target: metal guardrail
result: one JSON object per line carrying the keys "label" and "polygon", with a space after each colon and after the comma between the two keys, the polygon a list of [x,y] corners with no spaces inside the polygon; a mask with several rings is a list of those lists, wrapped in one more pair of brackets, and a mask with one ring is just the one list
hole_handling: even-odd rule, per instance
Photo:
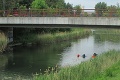
{"label": "metal guardrail", "polygon": [[30,9],[32,10],[0,10],[0,17],[119,17],[120,15],[120,10],[102,10],[88,9],[44,9],[34,10]]}

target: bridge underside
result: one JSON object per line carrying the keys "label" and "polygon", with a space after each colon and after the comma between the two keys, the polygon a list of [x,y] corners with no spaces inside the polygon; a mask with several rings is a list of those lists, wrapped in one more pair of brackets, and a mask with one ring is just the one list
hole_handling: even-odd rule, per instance
{"label": "bridge underside", "polygon": [[74,27],[79,28],[79,27],[86,28],[120,28],[120,25],[88,25],[80,24],[82,25],[74,24],[0,24],[0,27],[5,27],[9,28],[10,27],[23,28],[76,28]]}

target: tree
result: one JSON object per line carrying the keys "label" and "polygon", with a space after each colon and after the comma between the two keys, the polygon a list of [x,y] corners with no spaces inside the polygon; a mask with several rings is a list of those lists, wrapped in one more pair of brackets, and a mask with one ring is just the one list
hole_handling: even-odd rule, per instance
{"label": "tree", "polygon": [[76,5],[74,8],[76,11],[75,10],[76,14],[77,15],[79,16],[82,11],[81,9],[82,9],[80,5]]}
{"label": "tree", "polygon": [[19,0],[4,0],[0,1],[1,3],[2,1],[2,8],[5,8],[5,10],[12,10],[14,8],[18,7],[18,4],[17,4]]}
{"label": "tree", "polygon": [[80,5],[77,5],[73,8],[78,10],[81,9],[82,9]]}
{"label": "tree", "polygon": [[120,4],[118,2],[117,4],[117,16],[119,16],[120,18]]}
{"label": "tree", "polygon": [[3,4],[2,0],[0,0],[0,10],[4,9],[3,8]]}
{"label": "tree", "polygon": [[58,9],[62,8],[66,8],[65,7],[66,4],[64,0],[45,0],[45,1],[49,8],[60,8]]}
{"label": "tree", "polygon": [[109,16],[116,16],[117,11],[117,7],[114,5],[110,5],[112,6],[108,6],[108,10]]}
{"label": "tree", "polygon": [[31,7],[35,9],[44,9],[48,8],[48,6],[45,1],[46,0],[35,0],[34,2],[33,0]]}
{"label": "tree", "polygon": [[31,4],[34,0],[19,0],[19,4],[20,6],[24,6],[28,9],[29,8]]}
{"label": "tree", "polygon": [[31,6],[30,5],[33,0],[0,0],[0,10],[4,10],[5,7],[5,10],[12,10],[14,8],[19,8],[19,6],[26,6],[27,9],[27,6]]}
{"label": "tree", "polygon": [[73,9],[73,8],[72,4],[68,3],[67,3],[65,7],[67,9]]}
{"label": "tree", "polygon": [[95,5],[95,10],[98,15],[98,16],[102,16],[104,12],[105,12],[107,8],[107,4],[104,2],[100,2]]}
{"label": "tree", "polygon": [[49,8],[56,8],[56,3],[57,5],[58,0],[45,0],[47,5],[48,5]]}
{"label": "tree", "polygon": [[57,3],[56,8],[61,9],[65,8],[65,4],[66,5],[64,0],[58,0]]}

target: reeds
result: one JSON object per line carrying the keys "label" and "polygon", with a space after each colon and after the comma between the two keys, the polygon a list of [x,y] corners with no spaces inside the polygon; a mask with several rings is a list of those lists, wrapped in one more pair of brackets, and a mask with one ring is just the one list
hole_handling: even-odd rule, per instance
{"label": "reeds", "polygon": [[76,29],[72,29],[72,31],[68,32],[60,32],[52,34],[53,33],[45,34],[37,35],[38,40],[36,41],[39,43],[47,44],[52,43],[56,43],[60,42],[65,41],[76,39],[85,37],[89,35],[90,35],[91,31],[87,29],[83,29],[80,28]]}
{"label": "reeds", "polygon": [[0,32],[0,54],[3,50],[4,51],[5,48],[7,44],[8,39],[7,38],[3,32]]}
{"label": "reeds", "polygon": [[[76,66],[72,67],[66,67],[61,69],[57,72],[45,74],[43,75],[39,75],[34,78],[34,80],[96,80],[96,78],[102,74],[103,74],[104,71],[116,63],[120,61],[120,52],[118,51],[113,50],[108,52],[107,52],[98,56],[94,59],[88,60],[90,61],[83,62],[80,64]],[[109,76],[109,73],[108,74]]]}

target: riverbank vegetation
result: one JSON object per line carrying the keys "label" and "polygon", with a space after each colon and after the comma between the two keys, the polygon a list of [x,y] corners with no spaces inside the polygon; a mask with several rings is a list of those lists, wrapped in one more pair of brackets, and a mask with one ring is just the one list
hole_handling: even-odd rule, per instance
{"label": "riverbank vegetation", "polygon": [[[17,43],[30,44],[28,43],[33,44],[41,44],[41,45],[45,44],[56,43],[60,42],[65,41],[76,39],[88,36],[89,34],[90,36],[91,31],[90,29],[76,28],[64,28],[66,29],[62,28],[64,29],[60,28],[51,28],[53,29],[49,28],[47,28],[43,29],[45,28],[40,28],[40,29],[36,31],[36,28],[35,30],[31,30],[31,28],[28,32],[28,28],[26,32],[22,32],[26,30],[25,29],[21,29],[21,30],[19,29],[17,28],[13,30],[15,31],[14,34],[14,43]],[[18,33],[18,29],[19,31]]]}
{"label": "riverbank vegetation", "polygon": [[94,40],[98,42],[100,41],[104,41],[102,42],[107,41],[118,43],[119,41],[120,43],[120,30],[118,29],[110,29],[102,30],[104,29],[99,30],[101,29],[95,29],[97,30],[93,33],[96,38],[94,38],[98,40]]}
{"label": "riverbank vegetation", "polygon": [[3,52],[7,44],[7,40],[8,42],[7,38],[4,33],[0,31],[0,53],[2,53],[2,50]]}
{"label": "riverbank vegetation", "polygon": [[52,68],[51,72],[48,67],[48,69],[47,69],[45,74],[43,75],[44,74],[40,74],[34,77],[34,80],[110,80],[108,79],[113,80],[115,79],[118,80],[120,79],[119,75],[120,71],[119,69],[120,69],[119,65],[120,67],[120,51],[111,50],[113,51],[106,52],[98,56],[94,59],[88,60],[90,61],[83,62],[80,64],[76,66],[72,67],[66,66],[68,67],[63,68],[58,71],[53,72],[54,68]]}

